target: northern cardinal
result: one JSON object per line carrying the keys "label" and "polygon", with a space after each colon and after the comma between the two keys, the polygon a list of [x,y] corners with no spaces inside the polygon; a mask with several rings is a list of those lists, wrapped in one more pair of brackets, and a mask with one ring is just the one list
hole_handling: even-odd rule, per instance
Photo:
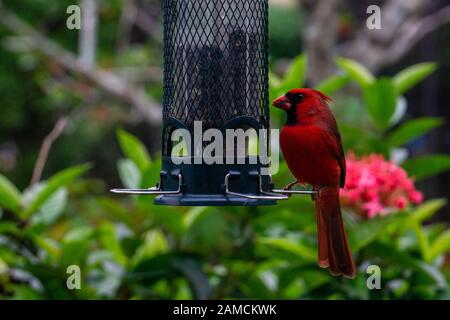
{"label": "northern cardinal", "polygon": [[280,134],[280,145],[288,166],[297,181],[285,187],[289,189],[296,184],[310,184],[317,193],[314,197],[316,209],[318,233],[318,263],[320,267],[325,268],[329,267],[332,275],[343,275],[349,278],[355,278],[355,267],[349,247],[342,217],[339,199],[339,189],[345,185],[346,165],[341,138],[336,121],[327,104],[332,100],[323,93],[312,89],[303,88],[292,90],[272,102],[274,106],[283,110],[287,113],[287,121]]}

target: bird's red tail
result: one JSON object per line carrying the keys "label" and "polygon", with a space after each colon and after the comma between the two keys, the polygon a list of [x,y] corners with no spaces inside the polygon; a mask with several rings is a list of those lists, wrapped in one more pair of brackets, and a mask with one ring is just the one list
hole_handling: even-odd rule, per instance
{"label": "bird's red tail", "polygon": [[355,267],[349,247],[347,238],[343,222],[339,200],[339,188],[325,188],[321,190],[320,195],[316,200],[316,207],[318,231],[318,265],[323,268],[329,267],[332,274],[337,276],[342,275],[351,278],[355,278]]}

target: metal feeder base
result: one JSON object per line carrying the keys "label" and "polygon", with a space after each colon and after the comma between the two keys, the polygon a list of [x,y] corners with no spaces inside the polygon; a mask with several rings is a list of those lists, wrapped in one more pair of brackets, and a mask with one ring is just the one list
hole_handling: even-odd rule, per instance
{"label": "metal feeder base", "polygon": [[163,161],[160,182],[156,187],[147,189],[112,189],[114,193],[134,195],[153,195],[158,197],[153,201],[157,205],[184,206],[257,206],[274,205],[280,200],[288,200],[290,195],[317,195],[317,191],[299,190],[276,190],[271,182],[271,177],[267,175],[261,176],[260,172],[263,167],[259,164],[252,164],[247,157],[245,164],[220,164],[216,165],[200,164],[193,165],[192,162],[174,164],[171,158],[165,157]]}
{"label": "metal feeder base", "polygon": [[273,200],[262,200],[248,199],[241,197],[236,196],[216,195],[202,195],[184,194],[179,195],[167,195],[159,196],[154,200],[154,204],[158,205],[181,206],[251,206],[274,205],[277,203]]}
{"label": "metal feeder base", "polygon": [[[178,194],[166,194],[159,196],[155,199],[154,203],[158,205],[187,206],[245,206],[276,205],[276,199],[263,199],[260,190],[269,190],[270,186],[270,176],[260,176],[261,164],[250,164],[249,158],[245,158],[245,164],[227,164],[226,158],[222,161],[226,164],[208,165],[204,163],[200,164],[195,164],[195,157],[178,158],[179,161],[184,159],[186,164],[174,164],[173,159],[169,157],[165,157],[162,164],[161,183],[163,190],[176,190],[179,183],[178,179],[178,175],[182,175],[182,192]],[[261,196],[261,199],[252,199],[236,195],[227,194],[226,181],[229,191],[256,197]],[[235,158],[234,162],[238,162]],[[228,176],[227,182],[225,178]]]}

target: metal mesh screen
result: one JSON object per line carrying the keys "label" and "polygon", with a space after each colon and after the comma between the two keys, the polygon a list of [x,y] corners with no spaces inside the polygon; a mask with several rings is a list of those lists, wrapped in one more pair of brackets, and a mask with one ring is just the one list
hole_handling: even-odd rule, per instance
{"label": "metal mesh screen", "polygon": [[164,76],[164,118],[173,117],[184,123],[188,128],[192,128],[194,121],[202,121],[204,130],[210,128],[220,128],[232,119],[241,116],[249,116],[255,119],[264,127],[268,127],[268,0],[164,0],[164,53],[165,57]]}

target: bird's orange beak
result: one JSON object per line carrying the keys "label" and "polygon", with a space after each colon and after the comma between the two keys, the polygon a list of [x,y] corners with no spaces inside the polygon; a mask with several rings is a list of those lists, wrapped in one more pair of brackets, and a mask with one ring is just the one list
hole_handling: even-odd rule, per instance
{"label": "bird's orange beak", "polygon": [[273,101],[273,106],[274,106],[283,110],[288,110],[290,109],[292,105],[291,106],[291,101],[284,95],[278,98]]}

